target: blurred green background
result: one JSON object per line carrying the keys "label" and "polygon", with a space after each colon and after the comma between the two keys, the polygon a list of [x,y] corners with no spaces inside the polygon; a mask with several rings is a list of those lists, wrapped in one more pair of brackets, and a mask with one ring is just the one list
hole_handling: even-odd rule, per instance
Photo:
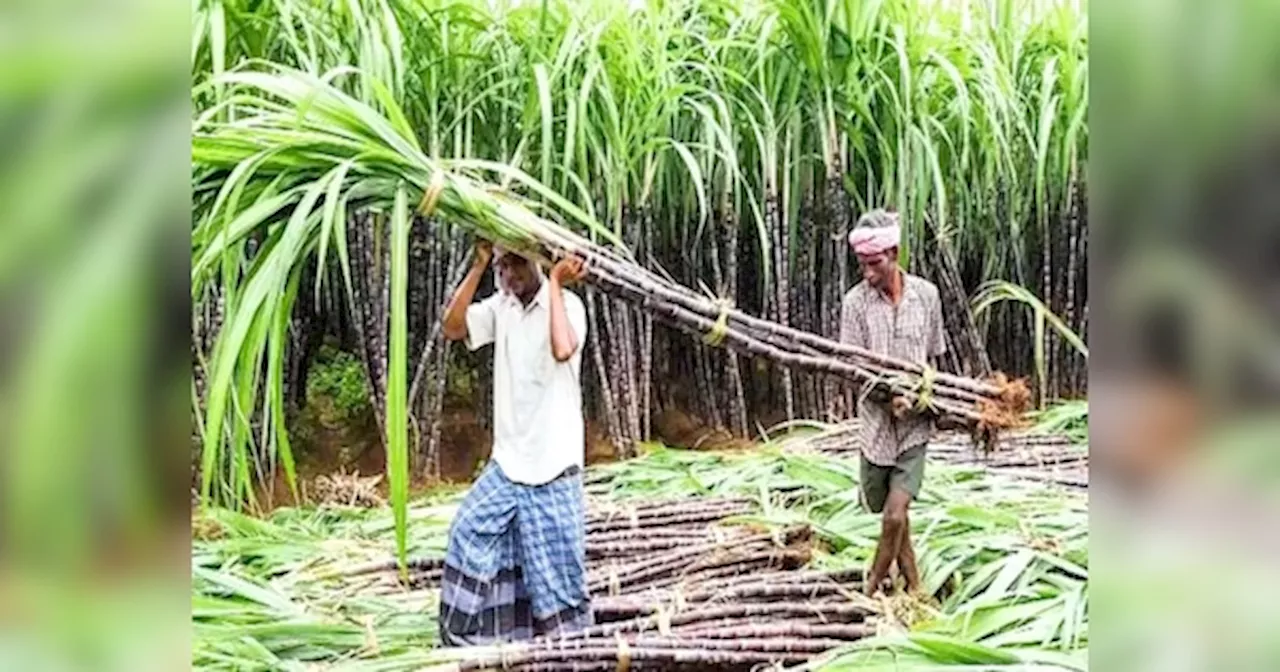
{"label": "blurred green background", "polygon": [[187,84],[188,6],[159,0],[121,2],[17,2],[0,9],[0,277],[0,670],[180,669],[188,663],[187,459],[187,245],[189,226],[189,125]]}

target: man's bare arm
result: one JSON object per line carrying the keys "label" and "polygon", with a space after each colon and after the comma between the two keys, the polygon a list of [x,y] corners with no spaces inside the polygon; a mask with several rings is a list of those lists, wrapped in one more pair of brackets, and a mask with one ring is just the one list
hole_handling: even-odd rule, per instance
{"label": "man's bare arm", "polygon": [[548,281],[550,285],[550,342],[553,356],[558,363],[568,361],[578,349],[579,344],[566,312],[563,295],[563,283],[568,282],[578,282],[585,274],[582,261],[576,258],[570,257],[560,261],[553,267]]}
{"label": "man's bare arm", "polygon": [[466,319],[467,310],[472,302],[480,281],[492,257],[492,245],[487,241],[480,240],[476,242],[472,267],[450,300],[442,320],[442,332],[447,340],[456,341],[465,339],[468,334]]}

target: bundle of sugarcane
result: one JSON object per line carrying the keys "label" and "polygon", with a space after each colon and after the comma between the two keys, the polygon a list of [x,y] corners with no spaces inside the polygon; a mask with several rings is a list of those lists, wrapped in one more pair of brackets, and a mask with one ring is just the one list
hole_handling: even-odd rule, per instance
{"label": "bundle of sugarcane", "polygon": [[[589,499],[586,521],[587,579],[595,625],[569,635],[496,648],[463,649],[451,670],[575,670],[615,669],[647,670],[751,670],[763,665],[797,664],[874,633],[877,604],[862,596],[862,570],[822,571],[804,569],[811,557],[813,534],[808,525],[765,530],[731,520],[754,509],[749,499],[727,497],[672,500],[634,500],[621,502]],[[410,582],[413,589],[433,588],[440,582],[442,558],[410,561]],[[397,583],[394,560],[345,570],[347,576],[382,570],[387,578],[380,589],[392,590]]]}
{"label": "bundle of sugarcane", "polygon": [[495,649],[460,651],[460,662],[448,669],[477,670],[499,667],[512,670],[593,670],[600,669],[745,671],[767,666],[799,664],[857,640],[877,634],[877,604],[860,594],[861,572],[776,571],[701,582],[686,590],[673,589],[614,598],[597,598],[592,605],[597,624],[579,632]]}
{"label": "bundle of sugarcane", "polygon": [[673,589],[593,601],[596,626],[564,636],[543,638],[519,645],[463,652],[461,661],[449,669],[478,670],[499,667],[514,670],[568,669],[697,670],[745,671],[770,666],[798,664],[877,632],[877,605],[859,592],[861,572],[776,571],[701,582],[686,590]]}
{"label": "bundle of sugarcane", "polygon": [[701,498],[693,501],[681,500],[636,501],[623,504],[593,499],[588,506],[586,551],[590,568],[604,570],[605,566],[628,562],[640,557],[650,557],[682,549],[734,542],[747,536],[749,531],[740,526],[724,526],[717,524],[726,518],[750,512],[752,508],[750,501],[743,498]]}
{"label": "bundle of sugarcane", "polygon": [[[196,281],[216,272],[228,246],[292,206],[288,242],[297,246],[339,231],[348,209],[386,208],[403,220],[408,200],[414,199],[422,216],[442,219],[546,264],[572,253],[588,261],[588,282],[604,292],[637,305],[668,326],[700,337],[707,343],[792,368],[841,377],[881,395],[899,395],[916,407],[987,435],[1018,423],[1029,397],[1025,385],[999,380],[982,381],[937,372],[923,364],[897,359],[749,315],[724,300],[701,295],[638,264],[615,234],[588,214],[516,168],[490,161],[433,159],[422,150],[401,115],[386,115],[315,75],[283,68],[276,72],[234,72],[217,79],[216,85],[234,90],[235,114],[229,123],[216,114],[205,115],[195,123],[192,146],[195,192],[201,203],[212,202],[192,240],[197,245],[192,274]],[[610,245],[597,244],[534,212],[545,206],[578,221]],[[514,181],[540,199],[535,204],[507,188]],[[242,209],[241,192],[256,194],[257,200]],[[217,428],[223,408],[219,407],[208,425]],[[476,176],[498,175],[502,186]]]}
{"label": "bundle of sugarcane", "polygon": [[510,646],[489,648],[471,653],[458,663],[429,669],[454,672],[497,669],[525,672],[549,671],[592,672],[679,670],[735,672],[801,664],[832,650],[873,634],[872,629],[864,625],[831,624],[802,627],[775,628],[775,636],[752,636],[733,626],[695,638],[631,634],[597,638],[555,639]]}
{"label": "bundle of sugarcane", "polygon": [[773,530],[746,535],[740,533],[701,543],[686,543],[679,547],[642,556],[637,559],[608,558],[596,562],[588,571],[588,587],[593,596],[634,594],[679,585],[691,585],[701,581],[736,576],[772,569],[794,569],[805,565],[811,557],[810,543],[811,532],[808,527],[799,526],[783,530]]}
{"label": "bundle of sugarcane", "polygon": [[[862,586],[863,573],[860,569],[832,571],[778,569],[720,578],[680,582],[668,588],[656,588],[615,596],[604,596],[593,599],[593,612],[598,623],[632,622],[638,627],[643,625],[639,620],[652,617],[660,624],[663,613],[668,617],[683,612],[690,613],[725,604],[767,603],[801,601],[812,604],[847,602],[856,598]],[[688,630],[704,627],[695,619],[686,624]],[[665,626],[671,627],[669,619]]]}
{"label": "bundle of sugarcane", "polygon": [[902,360],[749,315],[720,300],[698,294],[664,278],[597,244],[565,245],[558,241],[539,241],[546,257],[556,258],[572,253],[587,260],[588,281],[602,291],[639,305],[667,326],[698,336],[708,345],[725,347],[750,357],[763,357],[786,367],[841,377],[858,385],[866,393],[882,399],[900,395],[917,411],[928,411],[953,425],[968,427],[990,441],[998,430],[1018,426],[1030,400],[1029,391],[1021,381],[1010,381],[1000,374],[984,381],[939,372],[924,364]]}

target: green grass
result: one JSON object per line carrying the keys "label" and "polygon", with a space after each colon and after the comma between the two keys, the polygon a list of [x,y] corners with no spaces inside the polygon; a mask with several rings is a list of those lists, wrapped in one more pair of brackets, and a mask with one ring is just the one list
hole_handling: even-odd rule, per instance
{"label": "green grass", "polygon": [[[942,602],[936,617],[905,631],[861,642],[812,665],[821,670],[889,669],[919,670],[962,665],[1084,670],[1088,643],[1088,516],[1085,496],[981,474],[978,470],[930,463],[921,497],[911,512],[923,581],[933,590],[954,577],[954,592]],[[388,597],[370,597],[343,570],[366,562],[390,560],[395,554],[394,520],[387,509],[281,509],[263,521],[224,509],[210,509],[204,517],[222,531],[219,538],[193,541],[194,666],[199,669],[293,669],[305,662],[325,662],[343,669],[410,670],[448,657],[435,651],[434,594],[423,591]],[[828,567],[865,566],[875,546],[880,520],[857,504],[857,463],[843,459],[785,453],[774,445],[739,454],[703,453],[657,447],[640,459],[590,469],[593,493],[611,498],[745,495],[757,498],[760,511],[743,519],[765,524],[810,523],[829,547],[813,563]],[[444,553],[448,522],[460,492],[417,499],[408,507],[407,547],[411,558]]]}
{"label": "green grass", "polygon": [[371,410],[367,379],[363,364],[355,356],[326,345],[321,347],[307,375],[307,395],[310,400],[319,397],[327,398],[333,411],[332,420],[342,422],[350,421],[362,416]]}
{"label": "green grass", "polygon": [[1068,400],[1055,402],[1045,409],[1032,414],[1034,424],[1032,429],[1034,433],[1049,435],[1059,434],[1069,436],[1075,444],[1084,444],[1088,442],[1088,421],[1089,411],[1088,400]]}

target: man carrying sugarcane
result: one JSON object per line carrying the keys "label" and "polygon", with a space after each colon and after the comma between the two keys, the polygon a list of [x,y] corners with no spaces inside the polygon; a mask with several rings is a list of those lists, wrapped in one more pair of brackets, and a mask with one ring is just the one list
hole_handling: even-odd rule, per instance
{"label": "man carrying sugarcane", "polygon": [[[885,355],[928,366],[946,351],[938,287],[900,268],[898,258],[900,230],[898,213],[878,209],[862,215],[848,237],[864,278],[843,297],[840,341]],[[869,596],[880,590],[891,565],[894,561],[909,593],[919,589],[920,580],[910,536],[908,510],[911,500],[918,495],[923,478],[926,447],[932,431],[933,415],[926,409],[914,409],[905,398],[867,389],[859,397],[857,414],[861,425],[860,485],[863,501],[873,513],[883,513],[881,537],[865,586]]]}
{"label": "man carrying sugarcane", "polygon": [[[581,354],[588,326],[582,300],[563,288],[586,274],[581,261],[571,257],[557,262],[547,278],[531,260],[481,241],[476,244],[472,267],[448,305],[443,320],[443,333],[450,341],[464,340],[471,350],[494,344],[494,437],[491,459],[463,501],[451,526],[444,569],[439,617],[442,640],[447,645],[479,645],[521,640],[544,634],[563,634],[589,625],[592,620],[586,581],[583,486],[584,436],[580,378]],[[471,302],[491,258],[499,290],[477,304]]]}

